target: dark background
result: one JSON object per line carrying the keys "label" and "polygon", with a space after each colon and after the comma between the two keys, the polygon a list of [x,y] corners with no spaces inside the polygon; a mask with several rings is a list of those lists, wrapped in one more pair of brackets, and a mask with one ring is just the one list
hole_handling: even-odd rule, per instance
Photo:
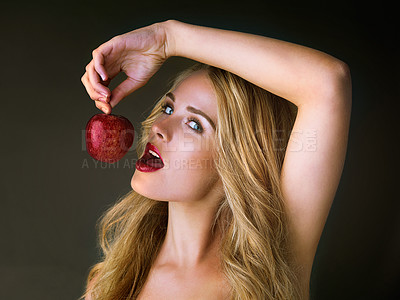
{"label": "dark background", "polygon": [[[80,81],[93,49],[114,36],[156,22],[174,18],[185,22],[264,35],[308,46],[328,53],[346,62],[351,70],[353,85],[353,104],[348,149],[344,171],[315,259],[311,284],[312,299],[395,299],[399,297],[400,231],[398,184],[398,129],[396,125],[399,95],[397,32],[395,10],[382,2],[357,3],[353,2],[253,1],[230,2],[212,1],[189,1],[179,4],[169,1],[104,1],[0,2],[0,70],[1,150],[0,299],[61,299],[77,299],[83,291],[88,270],[98,259],[96,222],[103,212],[130,189],[130,180],[134,170],[133,160],[137,158],[134,147],[119,164],[109,165],[97,163],[86,153],[82,133],[89,118],[98,112]],[[140,125],[156,100],[165,91],[167,82],[175,73],[192,62],[182,58],[169,59],[146,86],[131,95],[114,109],[112,113],[124,115],[131,120],[138,135]]]}

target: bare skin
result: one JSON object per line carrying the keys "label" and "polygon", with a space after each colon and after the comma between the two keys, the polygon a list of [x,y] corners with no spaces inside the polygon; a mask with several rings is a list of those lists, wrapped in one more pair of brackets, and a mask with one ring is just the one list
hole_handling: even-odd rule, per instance
{"label": "bare skin", "polygon": [[[243,33],[197,26],[175,21],[167,21],[136,30],[115,38],[104,44],[94,51],[92,60],[88,65],[82,80],[90,96],[95,102],[97,107],[107,113],[127,95],[146,83],[168,57],[181,56],[227,70],[295,104],[298,108],[298,113],[285,155],[281,176],[281,184],[289,222],[292,248],[298,267],[298,274],[302,285],[303,299],[309,299],[309,285],[312,266],[317,246],[341,177],[346,153],[352,101],[350,73],[345,63],[329,55],[313,49],[271,38]],[[182,240],[164,249],[163,255],[153,273],[154,278],[161,278],[150,283],[172,280],[175,285],[170,289],[178,294],[178,289],[187,290],[191,288],[190,283],[180,285],[173,278],[186,278],[183,274],[195,274],[201,276],[200,258],[204,256],[206,238],[197,236],[195,240],[195,256],[185,250],[189,245]],[[108,84],[121,70],[127,74],[127,80],[111,92],[108,88]],[[172,266],[198,266],[197,272],[184,267],[182,272],[176,273],[170,263],[172,255],[171,249],[176,250],[179,258]],[[187,219],[181,213],[174,222],[185,224]],[[162,278],[165,269],[172,273]]]}
{"label": "bare skin", "polygon": [[220,262],[217,251],[219,238],[216,238],[212,244],[205,250],[205,256],[194,264],[190,265],[185,265],[177,264],[171,249],[173,248],[166,243],[157,259],[153,265],[144,287],[139,295],[138,299],[142,300],[147,299],[184,300],[188,299],[211,300],[218,300],[229,299],[229,285],[220,269]]}

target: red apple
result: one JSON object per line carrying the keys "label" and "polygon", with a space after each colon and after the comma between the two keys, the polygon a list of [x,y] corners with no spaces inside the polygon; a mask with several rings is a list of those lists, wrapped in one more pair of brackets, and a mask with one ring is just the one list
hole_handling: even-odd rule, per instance
{"label": "red apple", "polygon": [[123,116],[102,114],[95,114],[88,122],[86,126],[86,148],[91,157],[97,160],[104,162],[113,163],[118,161],[126,154],[133,143],[134,139],[134,128],[130,121]]}

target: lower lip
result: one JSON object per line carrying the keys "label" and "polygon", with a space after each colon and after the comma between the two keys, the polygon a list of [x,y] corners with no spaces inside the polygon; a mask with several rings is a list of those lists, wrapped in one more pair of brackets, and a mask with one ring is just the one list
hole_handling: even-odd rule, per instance
{"label": "lower lip", "polygon": [[141,159],[139,159],[136,163],[136,169],[142,172],[154,172],[161,169],[163,168],[156,168],[148,165]]}

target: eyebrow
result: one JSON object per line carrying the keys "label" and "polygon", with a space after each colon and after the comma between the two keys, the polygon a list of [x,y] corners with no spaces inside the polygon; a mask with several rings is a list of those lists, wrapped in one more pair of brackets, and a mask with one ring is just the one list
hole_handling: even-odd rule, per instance
{"label": "eyebrow", "polygon": [[[209,122],[212,127],[213,127],[214,131],[216,130],[216,127],[213,121],[207,114],[202,111],[191,106],[187,106],[186,109],[191,112],[202,116],[203,117]],[[174,103],[175,101],[175,95],[171,92],[170,92],[166,94],[166,97],[169,97]]]}

